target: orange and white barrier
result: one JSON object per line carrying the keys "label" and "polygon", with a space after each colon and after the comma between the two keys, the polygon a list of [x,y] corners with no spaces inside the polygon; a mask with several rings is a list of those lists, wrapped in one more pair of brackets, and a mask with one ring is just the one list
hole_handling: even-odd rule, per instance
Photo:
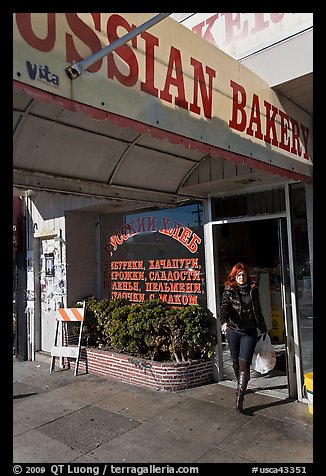
{"label": "orange and white barrier", "polygon": [[[75,358],[76,362],[74,375],[77,375],[80,356],[82,331],[85,312],[85,300],[82,308],[59,308],[56,317],[56,327],[55,331],[54,342],[51,353],[51,357],[50,372],[54,371],[55,363],[55,357],[59,357],[63,360],[63,357],[71,358]],[[63,334],[63,325],[68,322],[72,322],[79,323],[80,325],[79,337],[77,346],[67,345],[58,345],[59,326],[61,322],[61,330]]]}
{"label": "orange and white barrier", "polygon": [[59,308],[58,311],[59,315],[57,315],[56,319],[68,322],[71,321],[77,321],[82,322],[84,318],[84,308]]}

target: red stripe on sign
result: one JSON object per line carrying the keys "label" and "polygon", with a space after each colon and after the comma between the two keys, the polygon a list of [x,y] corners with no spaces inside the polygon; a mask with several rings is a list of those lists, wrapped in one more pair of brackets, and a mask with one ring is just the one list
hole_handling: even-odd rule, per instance
{"label": "red stripe on sign", "polygon": [[61,316],[64,321],[70,321],[70,319],[67,313],[63,308],[60,308],[58,309]]}
{"label": "red stripe on sign", "polygon": [[76,318],[77,321],[83,321],[83,318],[81,312],[82,314],[82,310],[81,310],[77,308],[71,308],[72,313],[73,313]]}

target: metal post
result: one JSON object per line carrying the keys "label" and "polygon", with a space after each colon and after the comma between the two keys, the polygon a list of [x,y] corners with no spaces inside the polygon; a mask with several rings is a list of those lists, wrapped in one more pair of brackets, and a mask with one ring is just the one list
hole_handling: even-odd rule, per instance
{"label": "metal post", "polygon": [[204,241],[205,253],[206,275],[207,306],[212,313],[216,321],[216,326],[217,344],[215,348],[215,354],[213,360],[213,377],[214,381],[220,381],[224,379],[224,377],[222,343],[222,338],[220,326],[220,319],[218,314],[217,303],[219,300],[219,292],[217,284],[216,286],[215,271],[214,246],[213,233],[213,224],[210,222],[204,224]]}
{"label": "metal post", "polygon": [[[302,358],[302,351],[299,327],[299,320],[297,304],[296,289],[296,280],[294,258],[294,245],[292,231],[292,219],[290,195],[289,184],[285,188],[286,209],[287,217],[288,251],[289,257],[290,289],[291,287],[291,301],[292,321],[289,321],[290,329],[289,327],[289,332],[293,331],[293,346],[294,358],[295,370],[291,368],[291,372],[289,375],[290,390],[289,395],[290,398],[297,398],[302,402],[303,395],[302,390],[304,381],[303,381]],[[294,380],[296,379],[297,388],[295,389]],[[288,335],[288,339],[291,339],[292,335]],[[290,361],[288,365],[293,365]]]}
{"label": "metal post", "polygon": [[160,13],[144,23],[109,45],[103,48],[94,54],[77,63],[74,63],[66,69],[66,71],[70,79],[72,80],[81,75],[83,71],[100,59],[112,52],[119,47],[123,45],[135,37],[139,34],[153,26],[167,17],[172,13]]}
{"label": "metal post", "polygon": [[24,361],[28,359],[28,355],[27,351],[28,341],[27,337],[28,333],[26,314],[26,303],[27,273],[26,250],[27,246],[26,239],[27,232],[26,225],[26,196],[22,201],[22,215],[20,216],[19,241],[17,253],[17,309],[16,348],[16,355],[18,359]]}

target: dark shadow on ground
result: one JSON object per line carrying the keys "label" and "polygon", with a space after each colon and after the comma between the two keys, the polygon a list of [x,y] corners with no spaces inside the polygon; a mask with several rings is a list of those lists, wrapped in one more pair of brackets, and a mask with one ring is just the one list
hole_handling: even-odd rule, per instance
{"label": "dark shadow on ground", "polygon": [[39,394],[37,392],[33,392],[33,393],[22,394],[18,395],[13,395],[13,399],[25,398],[35,395]]}
{"label": "dark shadow on ground", "polygon": [[257,405],[246,408],[244,408],[243,413],[244,414],[250,416],[254,416],[256,412],[266,408],[270,408],[273,407],[290,403],[294,401],[293,399],[287,398],[286,399],[277,401],[278,402],[272,402],[265,404]]}

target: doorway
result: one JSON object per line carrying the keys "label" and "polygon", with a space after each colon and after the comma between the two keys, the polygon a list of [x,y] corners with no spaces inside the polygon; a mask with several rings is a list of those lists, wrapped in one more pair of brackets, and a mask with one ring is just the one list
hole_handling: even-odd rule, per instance
{"label": "doorway", "polygon": [[[290,287],[286,225],[285,218],[267,218],[236,221],[236,219],[220,222],[213,225],[213,234],[217,307],[219,308],[224,286],[228,273],[235,264],[241,261],[248,265],[251,279],[259,286],[261,305],[271,340],[275,349],[277,358],[275,368],[266,374],[262,375],[252,370],[248,388],[252,388],[266,392],[272,395],[286,397],[293,395],[294,389],[293,365],[288,363],[293,361],[291,346],[291,338],[292,332],[290,311]],[[223,360],[223,369],[225,384],[236,385],[229,349],[224,336],[221,337],[219,354]]]}

